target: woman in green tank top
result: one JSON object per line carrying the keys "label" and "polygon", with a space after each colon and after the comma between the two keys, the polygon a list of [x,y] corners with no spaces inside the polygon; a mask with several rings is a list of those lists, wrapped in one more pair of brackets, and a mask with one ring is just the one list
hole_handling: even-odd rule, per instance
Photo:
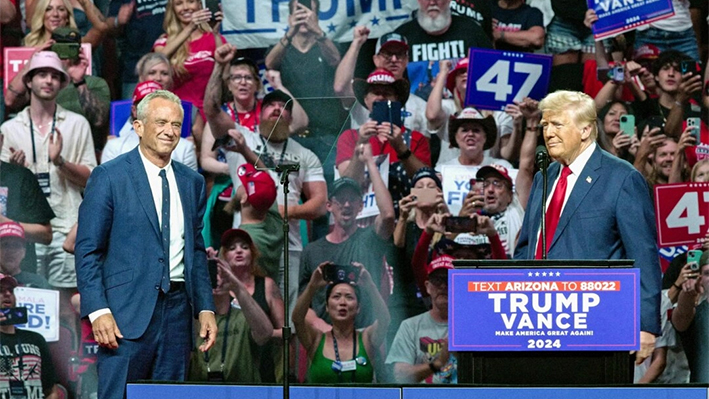
{"label": "woman in green tank top", "polygon": [[[385,339],[390,320],[388,309],[369,273],[362,265],[353,262],[354,270],[348,273],[340,267],[326,261],[315,269],[307,286],[297,301],[292,316],[298,338],[306,350],[310,361],[307,379],[309,383],[372,383],[374,375],[373,357],[379,347]],[[305,320],[313,296],[326,285],[326,310],[332,322],[332,329],[325,334],[311,322]],[[361,331],[355,330],[355,319],[360,310],[359,295],[365,295],[372,299],[372,306],[377,309],[375,322]]]}

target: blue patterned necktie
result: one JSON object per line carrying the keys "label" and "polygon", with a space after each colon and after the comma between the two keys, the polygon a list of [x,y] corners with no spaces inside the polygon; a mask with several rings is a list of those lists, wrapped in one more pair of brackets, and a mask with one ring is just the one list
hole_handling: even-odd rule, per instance
{"label": "blue patterned necktie", "polygon": [[170,292],[170,277],[169,272],[170,256],[169,252],[170,242],[170,192],[165,170],[161,169],[159,173],[162,180],[162,195],[163,199],[162,204],[162,240],[164,255],[163,270],[163,274],[161,282],[161,288],[164,293]]}

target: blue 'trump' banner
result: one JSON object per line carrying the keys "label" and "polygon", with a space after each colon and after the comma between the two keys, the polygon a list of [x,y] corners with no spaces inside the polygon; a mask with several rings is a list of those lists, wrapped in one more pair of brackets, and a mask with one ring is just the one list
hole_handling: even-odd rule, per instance
{"label": "blue 'trump' banner", "polygon": [[522,100],[526,97],[540,100],[547,95],[552,61],[552,55],[471,48],[469,56],[468,78],[467,82],[466,103],[480,109],[497,110],[504,110],[505,105]]}
{"label": "blue 'trump' banner", "polygon": [[506,269],[484,270],[461,269],[449,271],[449,350],[454,351],[614,351],[637,350],[639,346],[640,318],[639,314],[639,269],[548,269],[536,268],[532,269]]}
{"label": "blue 'trump' banner", "polygon": [[674,10],[672,4],[672,0],[587,0],[588,7],[594,10],[599,19],[592,26],[592,30],[596,41],[617,35],[625,31],[633,30],[642,25],[648,24],[674,15]]}

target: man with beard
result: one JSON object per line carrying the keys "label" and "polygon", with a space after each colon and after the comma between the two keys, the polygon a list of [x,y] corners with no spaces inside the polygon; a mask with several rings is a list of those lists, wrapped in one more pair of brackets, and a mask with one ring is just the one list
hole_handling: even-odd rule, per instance
{"label": "man with beard", "polygon": [[[311,151],[289,137],[292,118],[291,111],[294,104],[290,96],[278,89],[263,97],[258,126],[255,133],[238,125],[236,129],[230,129],[228,133],[232,141],[227,147],[226,157],[235,190],[240,186],[241,180],[238,175],[238,167],[246,162],[268,170],[275,182],[282,181],[275,169],[277,165],[300,164],[299,172],[289,175],[288,196],[287,200],[290,229],[289,240],[289,262],[292,270],[298,270],[301,254],[303,250],[300,232],[300,220],[314,220],[324,215],[326,211],[327,189],[322,166],[317,156]],[[289,285],[289,314],[295,304],[297,297],[298,275],[291,271]],[[279,183],[277,189],[277,204],[282,217],[285,203],[282,184]],[[283,261],[281,261],[279,281],[283,282]],[[235,215],[234,226],[239,226],[240,216]],[[305,197],[303,203],[299,203],[301,196]]]}
{"label": "man with beard", "polygon": [[425,285],[426,289],[431,298],[432,308],[427,312],[403,321],[397,333],[386,360],[387,366],[392,365],[395,377],[397,383],[416,383],[439,384],[444,383],[453,384],[457,383],[457,358],[448,352],[448,270],[453,269],[452,256],[444,255],[432,261],[428,266],[427,272],[428,276]]}
{"label": "man with beard", "polygon": [[[672,166],[677,151],[678,143],[672,138],[658,135],[647,139],[648,143],[642,143],[636,155],[637,157],[635,163],[636,167],[647,164],[647,168],[640,167],[638,168],[645,176],[648,183],[651,188],[659,184],[667,184],[671,172]],[[653,148],[652,139],[659,143]]]}
{"label": "man with beard", "polygon": [[416,19],[405,23],[398,27],[395,31],[408,39],[410,49],[409,58],[410,62],[429,61],[438,61],[442,59],[459,58],[466,57],[470,47],[492,48],[490,40],[478,23],[470,23],[470,19],[456,15],[452,15],[450,5],[451,0],[418,0],[419,6]]}
{"label": "man with beard", "polygon": [[[521,228],[524,215],[524,211],[519,202],[514,196],[512,179],[504,166],[493,164],[479,168],[475,178],[483,182],[483,193],[477,193],[472,191],[466,196],[459,216],[467,216],[480,211],[481,214],[489,216],[493,222],[502,244],[508,257],[512,257],[514,253],[514,246],[518,234]],[[455,239],[456,243],[471,245],[483,244],[490,242],[485,235],[472,235],[465,233],[458,235]]]}
{"label": "man with beard", "polygon": [[[392,199],[379,173],[372,173],[370,176],[377,206],[380,212],[376,217],[374,223],[365,228],[360,228],[357,224],[357,216],[363,207],[363,195],[359,182],[345,176],[334,182],[327,204],[327,210],[331,213],[333,221],[332,231],[324,237],[309,244],[304,250],[300,270],[300,293],[305,290],[314,270],[323,262],[331,262],[337,265],[349,265],[353,262],[361,263],[368,271],[377,287],[381,287],[381,283],[387,276],[384,265],[386,253],[392,248],[391,239],[394,229],[394,212]],[[325,293],[321,291],[314,296],[311,307],[306,316],[306,321],[317,326],[323,331],[328,331],[329,316],[325,310]],[[376,318],[372,314],[373,309],[369,305],[369,299],[365,299],[355,323],[357,328],[365,327],[373,323]],[[361,144],[357,150],[361,160],[372,170],[376,170],[376,159],[372,154],[370,144]]]}

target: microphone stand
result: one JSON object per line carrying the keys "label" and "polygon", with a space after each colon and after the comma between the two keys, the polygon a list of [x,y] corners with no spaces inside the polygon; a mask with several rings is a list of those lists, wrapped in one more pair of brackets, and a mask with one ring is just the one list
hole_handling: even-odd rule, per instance
{"label": "microphone stand", "polygon": [[541,170],[543,182],[542,198],[541,217],[540,233],[542,246],[542,259],[545,260],[547,259],[546,227],[545,215],[546,216],[547,207],[548,191],[547,193],[548,185],[548,176],[547,172],[549,161],[548,155],[545,152],[544,157],[541,163]]}
{"label": "microphone stand", "polygon": [[284,293],[284,325],[282,328],[283,354],[283,399],[289,399],[289,351],[290,347],[291,331],[288,314],[289,306],[289,237],[288,206],[289,180],[289,174],[299,171],[301,165],[297,164],[284,164],[276,166],[276,172],[280,174],[280,182],[283,186],[284,198],[283,237],[284,243],[283,251],[284,263],[284,279],[283,283]]}

